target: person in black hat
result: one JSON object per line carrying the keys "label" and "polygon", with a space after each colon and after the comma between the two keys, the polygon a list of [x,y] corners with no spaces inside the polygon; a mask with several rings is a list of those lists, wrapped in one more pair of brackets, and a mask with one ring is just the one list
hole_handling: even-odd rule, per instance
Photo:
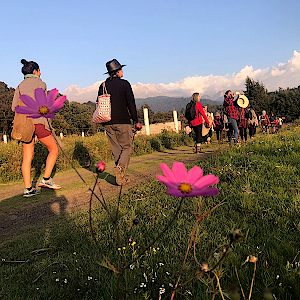
{"label": "person in black hat", "polygon": [[[132,150],[133,137],[132,124],[133,123],[135,130],[141,130],[142,126],[139,122],[137,112],[134,95],[130,83],[126,80],[122,79],[123,75],[123,71],[122,68],[126,65],[122,65],[115,59],[106,62],[106,66],[109,76],[104,83],[108,94],[110,94],[111,104],[111,120],[104,124],[105,128],[112,150],[116,167],[115,168],[116,183],[119,185],[123,185],[130,181],[126,177],[126,171],[128,167]],[[98,96],[103,95],[103,83],[99,86]]]}

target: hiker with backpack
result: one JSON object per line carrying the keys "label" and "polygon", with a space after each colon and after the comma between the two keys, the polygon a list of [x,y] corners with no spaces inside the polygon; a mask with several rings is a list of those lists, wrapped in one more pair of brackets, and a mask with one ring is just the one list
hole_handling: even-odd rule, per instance
{"label": "hiker with backpack", "polygon": [[189,125],[193,130],[195,134],[195,152],[197,153],[201,152],[201,144],[203,141],[202,134],[203,118],[204,120],[206,125],[209,126],[209,121],[207,117],[200,101],[200,94],[195,92],[192,96],[192,100],[186,105],[185,116],[185,117],[189,123]]}

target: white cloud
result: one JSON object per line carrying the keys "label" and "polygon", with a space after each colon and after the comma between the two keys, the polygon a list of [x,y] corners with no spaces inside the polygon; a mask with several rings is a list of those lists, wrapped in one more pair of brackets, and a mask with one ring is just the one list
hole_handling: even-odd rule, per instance
{"label": "white cloud", "polygon": [[[136,98],[143,98],[155,96],[190,96],[193,92],[198,92],[203,95],[209,96],[213,99],[219,94],[228,89],[237,90],[243,90],[246,77],[248,76],[253,79],[258,80],[264,84],[269,91],[275,90],[279,88],[295,87],[300,85],[300,53],[295,50],[292,57],[285,63],[279,63],[275,66],[263,69],[255,69],[251,66],[247,65],[236,73],[224,75],[217,75],[195,76],[187,77],[175,82],[154,84],[150,83],[139,83],[131,84]],[[89,86],[83,88],[77,85],[70,85],[64,92],[68,97],[69,100],[74,101],[85,102],[89,100],[93,101],[95,100],[100,82],[97,82]]]}

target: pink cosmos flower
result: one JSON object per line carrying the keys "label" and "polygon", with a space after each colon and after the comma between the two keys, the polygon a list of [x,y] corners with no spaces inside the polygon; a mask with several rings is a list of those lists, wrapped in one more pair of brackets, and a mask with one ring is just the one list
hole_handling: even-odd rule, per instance
{"label": "pink cosmos flower", "polygon": [[210,186],[219,183],[219,178],[212,174],[207,175],[203,177],[203,171],[199,166],[195,166],[188,171],[185,166],[182,162],[174,162],[171,170],[164,162],[160,166],[163,172],[164,176],[158,174],[157,179],[168,187],[167,192],[170,195],[177,197],[184,197],[207,196],[214,196],[219,193],[218,188],[212,187]]}
{"label": "pink cosmos flower", "polygon": [[104,161],[100,161],[96,164],[96,168],[99,173],[100,173],[104,172],[106,165]]}
{"label": "pink cosmos flower", "polygon": [[59,92],[57,89],[53,89],[46,94],[45,90],[41,88],[37,88],[34,92],[35,96],[35,100],[29,96],[24,94],[19,96],[21,100],[26,106],[17,106],[15,110],[17,113],[24,114],[28,114],[28,117],[32,118],[36,118],[43,117],[52,119],[55,117],[55,113],[62,108],[66,100],[66,96],[61,96],[57,98]]}

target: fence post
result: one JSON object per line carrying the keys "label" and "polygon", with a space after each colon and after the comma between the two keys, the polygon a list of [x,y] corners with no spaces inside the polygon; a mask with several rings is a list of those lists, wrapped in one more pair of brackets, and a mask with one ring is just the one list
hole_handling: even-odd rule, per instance
{"label": "fence post", "polygon": [[174,125],[176,133],[180,132],[179,131],[178,122],[177,111],[175,110],[173,110],[173,113]]}
{"label": "fence post", "polygon": [[3,136],[3,140],[6,145],[7,143],[7,135],[5,133]]}
{"label": "fence post", "polygon": [[144,107],[143,109],[144,115],[144,121],[145,125],[146,135],[150,135],[150,128],[149,121],[148,108]]}
{"label": "fence post", "polygon": [[62,132],[60,132],[60,137],[62,141],[63,138],[64,137]]}
{"label": "fence post", "polygon": [[82,136],[84,139],[85,135],[84,131],[82,131],[82,132]]}

